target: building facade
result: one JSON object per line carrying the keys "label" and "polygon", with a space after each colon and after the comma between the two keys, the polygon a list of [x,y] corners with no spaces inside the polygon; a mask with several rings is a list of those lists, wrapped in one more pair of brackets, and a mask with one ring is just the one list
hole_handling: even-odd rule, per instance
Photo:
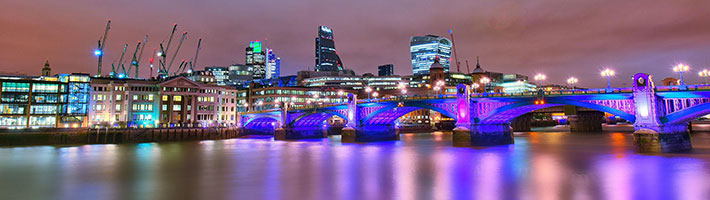
{"label": "building facade", "polygon": [[90,126],[95,128],[102,127],[120,127],[151,128],[158,127],[160,122],[159,117],[159,108],[160,104],[159,97],[160,92],[157,81],[152,80],[120,79],[99,77],[91,79],[91,100],[89,113],[90,119]]}
{"label": "building facade", "polygon": [[427,35],[423,36],[412,36],[410,42],[411,64],[412,62],[413,75],[417,75],[428,74],[430,66],[433,64],[435,59],[437,59],[444,69],[445,72],[449,72],[450,66],[452,43],[449,39],[434,35]]}
{"label": "building facade", "polygon": [[266,79],[272,79],[279,78],[280,76],[280,58],[274,53],[272,49],[268,49],[267,51],[266,62]]}
{"label": "building facade", "polygon": [[331,28],[324,26],[319,26],[318,31],[318,35],[315,40],[315,71],[339,71],[343,70],[343,65],[336,51],[334,44],[333,31]]}
{"label": "building facade", "polygon": [[0,83],[3,87],[0,91],[0,127],[13,129],[34,128],[54,128],[61,124],[60,119],[66,112],[67,104],[68,88],[67,83],[55,80],[48,80],[38,77],[8,76],[0,76]]}
{"label": "building facade", "polygon": [[394,65],[392,64],[388,64],[384,65],[378,66],[378,76],[394,76]]}
{"label": "building facade", "polygon": [[262,42],[257,40],[255,41],[251,41],[248,47],[246,47],[246,58],[245,65],[251,68],[251,74],[254,79],[263,79],[267,77],[266,60],[267,56],[266,49],[262,47]]}

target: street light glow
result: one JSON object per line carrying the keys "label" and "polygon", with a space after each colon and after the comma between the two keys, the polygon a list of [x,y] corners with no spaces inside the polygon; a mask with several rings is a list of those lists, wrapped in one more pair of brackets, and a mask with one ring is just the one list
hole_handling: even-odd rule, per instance
{"label": "street light glow", "polygon": [[681,63],[676,65],[672,68],[674,70],[672,71],[679,73],[680,77],[680,85],[685,85],[683,77],[683,73],[689,71],[689,66]]}
{"label": "street light glow", "polygon": [[615,71],[608,68],[607,68],[603,70],[602,69],[601,75],[605,77],[615,76]]}

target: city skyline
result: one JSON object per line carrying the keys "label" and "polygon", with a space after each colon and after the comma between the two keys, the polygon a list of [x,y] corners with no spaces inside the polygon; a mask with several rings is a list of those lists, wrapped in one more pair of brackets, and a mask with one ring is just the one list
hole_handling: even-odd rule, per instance
{"label": "city skyline", "polygon": [[[703,80],[694,73],[710,66],[709,47],[710,29],[706,20],[710,15],[703,11],[710,3],[700,1],[656,2],[577,2],[563,5],[548,1],[515,3],[511,1],[495,2],[459,2],[460,6],[449,6],[445,3],[434,5],[417,2],[406,4],[399,2],[386,2],[383,6],[369,7],[370,2],[327,3],[325,7],[351,7],[354,11],[331,11],[313,12],[318,1],[293,3],[273,2],[205,2],[196,7],[185,2],[166,7],[160,2],[97,3],[90,8],[78,6],[66,7],[64,2],[48,2],[40,4],[33,2],[11,1],[0,9],[0,23],[4,27],[0,34],[0,71],[6,73],[38,74],[46,59],[50,60],[54,73],[95,72],[96,59],[92,54],[107,19],[113,20],[104,60],[104,69],[119,56],[121,47],[126,43],[132,45],[146,34],[150,34],[147,49],[156,48],[160,40],[166,40],[172,23],[180,24],[178,30],[190,32],[178,59],[189,59],[200,36],[204,40],[198,70],[205,66],[224,66],[234,63],[241,63],[243,48],[251,40],[265,40],[265,45],[278,50],[283,63],[282,75],[294,74],[298,70],[313,69],[313,39],[316,35],[314,28],[324,24],[337,31],[338,51],[346,67],[360,73],[376,73],[377,66],[387,63],[394,63],[398,75],[411,75],[408,46],[410,36],[432,34],[448,37],[448,29],[454,30],[461,70],[465,72],[465,59],[471,62],[479,55],[485,70],[532,75],[539,73],[547,73],[548,82],[562,84],[571,76],[580,78],[578,85],[588,87],[605,87],[605,80],[598,72],[607,67],[614,68],[618,74],[611,81],[613,85],[628,86],[627,79],[637,71],[646,71],[660,79],[671,76],[677,77],[670,68],[680,62],[690,65],[691,71],[686,78],[689,83],[697,83]],[[421,15],[408,15],[408,10],[429,8],[440,8]],[[242,20],[252,16],[265,16],[251,21]],[[141,74],[147,75],[148,67],[141,67]],[[34,15],[38,11],[46,15]],[[365,20],[372,23],[357,23]]]}

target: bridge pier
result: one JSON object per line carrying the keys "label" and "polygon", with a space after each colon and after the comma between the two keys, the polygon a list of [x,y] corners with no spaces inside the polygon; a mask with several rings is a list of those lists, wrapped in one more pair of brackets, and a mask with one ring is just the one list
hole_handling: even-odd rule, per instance
{"label": "bridge pier", "polygon": [[671,125],[662,125],[654,127],[650,127],[638,128],[633,134],[633,141],[635,150],[644,153],[657,153],[678,152],[692,150],[691,138],[686,124],[673,124]]}
{"label": "bridge pier", "polygon": [[328,133],[327,129],[320,127],[315,126],[311,127],[295,127],[277,128],[274,132],[274,140],[291,140],[306,139],[319,138],[323,138],[327,137]]}
{"label": "bridge pier", "polygon": [[355,128],[351,127],[346,127],[342,129],[341,138],[341,142],[363,142],[384,141],[388,141],[399,140],[399,128],[397,128],[393,125],[360,125]]}
{"label": "bridge pier", "polygon": [[514,142],[512,133],[513,133],[511,126],[507,123],[503,124],[476,124],[468,126],[460,126],[454,129],[453,134],[453,142],[454,146],[460,147],[465,146],[491,146],[513,144]]}
{"label": "bridge pier", "polygon": [[577,115],[572,115],[568,116],[568,120],[570,125],[570,132],[602,132],[602,125],[604,118],[604,113],[600,112],[579,112],[575,114]]}
{"label": "bridge pier", "polygon": [[531,131],[531,123],[533,118],[532,114],[528,113],[515,118],[511,121],[511,128],[512,126],[514,132],[527,132]]}

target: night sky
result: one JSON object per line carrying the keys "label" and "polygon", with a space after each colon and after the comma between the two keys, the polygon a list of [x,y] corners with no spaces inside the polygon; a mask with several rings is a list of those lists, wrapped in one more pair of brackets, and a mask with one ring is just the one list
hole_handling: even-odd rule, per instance
{"label": "night sky", "polygon": [[[113,20],[104,60],[104,72],[108,71],[111,63],[118,59],[123,44],[129,43],[129,51],[146,33],[150,36],[143,60],[143,67],[161,40],[166,40],[173,23],[179,24],[178,32],[188,31],[188,37],[176,60],[189,59],[194,55],[197,38],[203,38],[203,48],[198,61],[199,66],[226,66],[233,63],[244,63],[244,49],[250,40],[267,40],[265,45],[273,49],[282,60],[282,75],[289,75],[314,66],[314,40],[319,24],[334,28],[336,47],[346,68],[354,69],[358,74],[369,72],[376,73],[376,65],[395,63],[395,73],[404,75],[411,74],[409,38],[418,34],[448,35],[448,30],[453,29],[462,72],[466,71],[465,60],[469,60],[472,70],[479,55],[485,70],[532,75],[539,72],[545,73],[553,83],[563,83],[570,75],[580,79],[579,85],[589,87],[602,87],[606,82],[598,73],[606,65],[618,72],[612,83],[618,86],[629,86],[633,73],[646,72],[655,75],[657,84],[665,77],[676,76],[671,70],[672,65],[682,62],[691,66],[687,83],[699,83],[697,70],[710,67],[710,0],[605,0],[585,1],[545,0],[431,1],[409,0],[386,1],[364,0],[261,0],[257,1],[235,0],[206,0],[202,1],[168,0],[139,1],[135,0],[108,1],[48,0],[3,0],[0,4],[0,72],[38,75],[45,59],[49,59],[55,73],[85,72],[96,73],[96,58],[92,53],[108,19]],[[145,66],[141,71],[143,77],[147,77],[148,70]]]}

